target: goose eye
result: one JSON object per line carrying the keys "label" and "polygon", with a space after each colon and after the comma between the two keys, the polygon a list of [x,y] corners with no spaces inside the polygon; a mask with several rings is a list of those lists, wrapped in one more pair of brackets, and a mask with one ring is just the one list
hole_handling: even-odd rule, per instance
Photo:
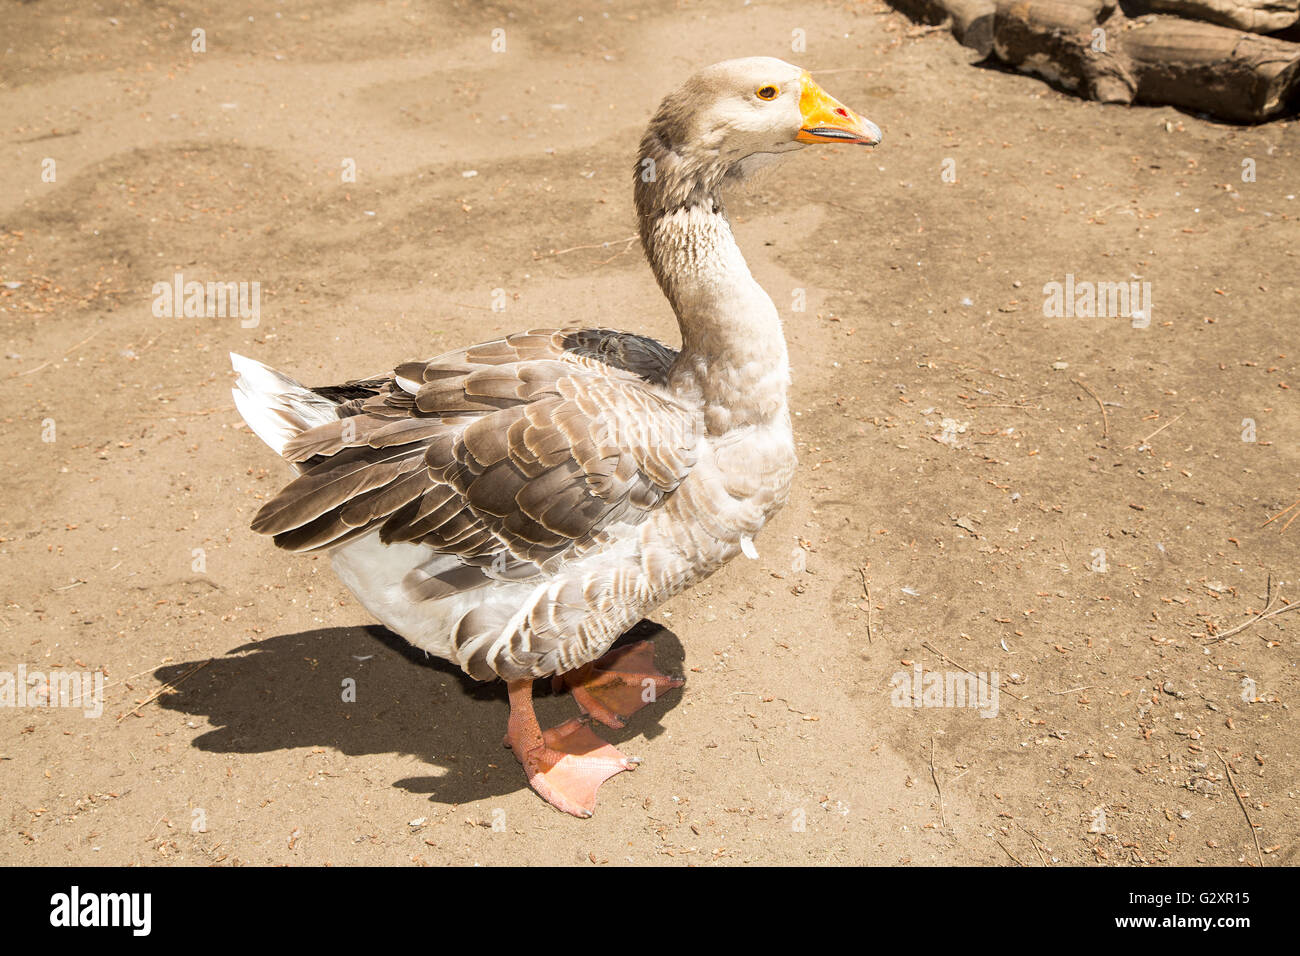
{"label": "goose eye", "polygon": [[768,85],[757,90],[756,95],[763,100],[772,100],[776,98],[778,94],[778,90],[773,86]]}

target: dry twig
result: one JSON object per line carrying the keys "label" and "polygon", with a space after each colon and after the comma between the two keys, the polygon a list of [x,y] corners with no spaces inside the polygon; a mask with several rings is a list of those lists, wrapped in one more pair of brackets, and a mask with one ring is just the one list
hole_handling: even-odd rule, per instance
{"label": "dry twig", "polygon": [[[1300,505],[1300,498],[1297,501],[1283,509],[1266,520],[1261,527],[1265,527],[1278,518]],[[1295,512],[1282,527],[1282,532],[1286,531],[1297,516],[1300,516],[1300,511]]]}
{"label": "dry twig", "polygon": [[1108,438],[1108,415],[1104,403],[1094,390],[1079,379],[1075,378],[1070,380],[1088,393],[1097,403],[1101,411],[1103,419],[1103,439]]}
{"label": "dry twig", "polygon": [[1271,587],[1271,575],[1269,575],[1266,587],[1266,604],[1264,609],[1251,619],[1229,630],[1215,635],[1211,638],[1212,642],[1222,641],[1261,621],[1300,607],[1300,600],[1270,611],[1273,601],[1273,593]]}
{"label": "dry twig", "polygon": [[1166,428],[1180,420],[1187,412],[1183,412],[1165,424],[1161,426],[1144,438],[1139,441],[1126,446],[1126,450],[1130,448],[1139,447],[1147,444],[1151,438],[1158,434]]}
{"label": "dry twig", "polygon": [[940,805],[942,826],[947,830],[946,813],[942,791],[937,776],[934,763],[934,739],[932,735],[931,739],[930,756],[930,766],[932,777],[938,796]]}
{"label": "dry twig", "polygon": [[139,704],[131,711],[123,714],[117,718],[118,724],[127,717],[138,713],[139,710],[156,699],[169,689],[173,688],[191,676],[199,670],[211,663],[213,659],[208,659],[192,668],[176,680],[164,685]]}
{"label": "dry twig", "polygon": [[871,622],[871,615],[872,613],[870,591],[867,581],[865,568],[858,568],[861,577],[865,602],[866,600],[867,625],[867,633],[869,644],[873,642]]}
{"label": "dry twig", "polygon": [[1230,784],[1242,810],[1252,834],[1260,867],[1264,866],[1261,848],[1257,831],[1249,815],[1248,809],[1236,784],[1229,764],[1219,751],[1215,750],[1224,766]]}
{"label": "dry twig", "polygon": [[[979,677],[981,676],[954,661],[946,655],[939,651],[927,642],[923,642],[922,646],[928,649],[955,667],[973,676]],[[1024,702],[1025,698],[1019,696],[1009,691],[1001,691],[1006,693],[1014,699]]]}
{"label": "dry twig", "polygon": [[561,250],[535,255],[535,259],[539,259],[551,257],[558,257],[572,252],[581,250],[607,248],[618,243],[629,243],[637,239],[638,235],[634,234],[626,238],[599,243],[579,245]]}
{"label": "dry twig", "polygon": [[1022,867],[1025,865],[1011,853],[1001,841],[996,841],[998,844],[1011,859],[1018,865]]}
{"label": "dry twig", "polygon": [[[88,342],[103,331],[103,326],[64,352],[59,358],[65,357]],[[11,377],[17,377],[34,373],[41,370],[56,360],[52,359],[45,362],[40,365],[26,371],[12,375]]]}

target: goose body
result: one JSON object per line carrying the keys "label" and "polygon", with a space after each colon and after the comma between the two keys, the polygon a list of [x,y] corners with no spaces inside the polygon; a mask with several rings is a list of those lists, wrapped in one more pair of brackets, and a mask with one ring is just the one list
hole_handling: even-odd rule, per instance
{"label": "goose body", "polygon": [[539,793],[563,811],[589,816],[599,782],[635,765],[574,720],[543,735],[531,713],[531,680],[561,674],[588,715],[615,725],[662,689],[680,685],[654,670],[650,648],[606,656],[619,636],[662,603],[754,547],[753,539],[788,497],[796,461],[787,403],[788,357],[776,308],[746,267],[723,208],[720,189],[762,161],[810,142],[878,143],[879,131],[822,92],[806,73],[777,59],[751,58],[708,67],[662,103],[642,142],[635,183],[641,240],[652,268],[680,323],[680,351],[643,336],[601,328],[538,329],[396,367],[389,376],[313,390],[254,360],[234,355],[236,405],[251,429],[297,470],[299,475],[259,510],[251,527],[290,551],[328,551],[336,574],[376,619],[414,644],[479,678],[508,680],[512,707],[509,739]]}
{"label": "goose body", "polygon": [[[383,384],[353,387],[374,392],[333,407],[336,418],[290,437],[279,451],[303,473],[259,511],[252,527],[292,551],[328,550],[336,573],[376,619],[414,644],[455,663],[478,679],[540,677],[574,670],[604,654],[619,635],[664,601],[733,559],[785,500],[794,468],[793,442],[784,404],[773,421],[709,435],[697,400],[675,396],[667,383],[677,353],[647,338],[600,330],[533,331],[402,367]],[[250,422],[277,399],[257,390],[247,359],[239,358],[238,400]]]}

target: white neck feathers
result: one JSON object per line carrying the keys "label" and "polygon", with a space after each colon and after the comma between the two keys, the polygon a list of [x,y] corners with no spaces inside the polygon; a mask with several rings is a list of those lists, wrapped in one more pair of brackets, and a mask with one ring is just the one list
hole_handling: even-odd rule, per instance
{"label": "white neck feathers", "polygon": [[669,377],[669,386],[683,398],[702,404],[709,433],[717,434],[748,425],[763,425],[787,418],[786,393],[789,380],[788,356],[779,318],[772,300],[753,278],[736,243],[719,201],[711,198],[702,203],[676,208],[641,224],[649,260],[677,316],[682,334],[682,349]]}

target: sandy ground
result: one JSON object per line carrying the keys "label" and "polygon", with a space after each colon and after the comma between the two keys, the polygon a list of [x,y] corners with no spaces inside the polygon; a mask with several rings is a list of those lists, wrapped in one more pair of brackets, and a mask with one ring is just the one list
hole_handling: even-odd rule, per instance
{"label": "sandy ground", "polygon": [[[1027,865],[1297,862],[1296,651],[1300,614],[1282,614],[1220,638],[1265,608],[1300,598],[1300,528],[1266,520],[1300,496],[1300,384],[1295,341],[1300,132],[1295,121],[1231,128],[1167,109],[1120,109],[1074,100],[1031,79],[973,66],[945,33],[921,31],[877,2],[406,3],[38,3],[6,5],[0,92],[0,279],[0,380],[5,468],[0,487],[0,670],[104,672],[103,716],[90,720],[78,708],[0,707],[1,862],[12,864],[878,863]],[[786,318],[801,466],[790,505],[758,539],[759,561],[739,561],[657,613],[659,662],[689,680],[608,738],[646,763],[606,784],[593,820],[569,819],[541,803],[503,748],[504,687],[475,684],[374,626],[319,559],[279,553],[246,524],[288,473],[233,412],[226,352],[239,350],[323,385],[529,327],[601,323],[677,340],[674,321],[634,243],[629,178],[641,129],[659,98],[699,65],[753,53],[793,59],[885,130],[880,150],[808,149],[729,200],[742,248]],[[260,319],[154,316],[153,284],[188,279],[261,283]],[[1075,280],[1151,283],[1151,319],[1044,315],[1044,284]],[[894,674],[996,672],[999,709],[895,706]],[[574,713],[569,697],[545,697],[543,721]],[[191,52],[193,28],[205,29],[206,53]]]}

